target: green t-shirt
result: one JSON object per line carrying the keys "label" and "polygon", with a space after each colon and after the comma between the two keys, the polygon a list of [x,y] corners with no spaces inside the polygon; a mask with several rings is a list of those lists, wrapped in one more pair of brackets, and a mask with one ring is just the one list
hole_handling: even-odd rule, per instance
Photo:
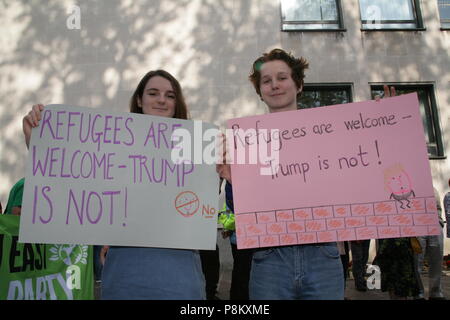
{"label": "green t-shirt", "polygon": [[22,178],[14,185],[10,192],[7,204],[5,211],[5,214],[12,214],[12,208],[15,207],[21,207],[22,205],[22,200],[24,184],[24,179],[26,178]]}

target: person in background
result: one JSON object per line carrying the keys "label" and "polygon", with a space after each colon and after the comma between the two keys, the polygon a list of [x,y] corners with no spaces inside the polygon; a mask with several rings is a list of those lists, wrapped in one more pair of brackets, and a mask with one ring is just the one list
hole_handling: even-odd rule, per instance
{"label": "person in background", "polygon": [[367,291],[367,283],[365,278],[366,272],[366,268],[368,260],[369,254],[370,243],[370,239],[368,240],[356,240],[350,242],[351,246],[352,258],[352,271],[355,283],[356,290],[364,292]]}
{"label": "person in background", "polygon": [[224,228],[223,237],[230,237],[230,243],[232,251],[233,263],[232,275],[230,291],[230,300],[249,300],[249,281],[253,249],[244,249],[238,250],[236,240],[235,221],[235,217],[233,212],[234,208],[231,186],[227,181],[225,187],[226,199],[224,209],[219,217],[219,222],[223,224]]}
{"label": "person in background", "polygon": [[[381,275],[381,289],[383,292],[388,291],[389,295],[392,300],[404,300],[418,295],[420,291],[414,259],[416,254],[421,252],[420,245],[416,237],[404,237],[402,238],[396,238],[380,239],[376,259],[375,257],[376,264],[380,267]],[[385,187],[391,194],[390,198],[395,200],[401,208],[410,207],[409,197],[414,194],[408,179],[402,179],[405,174],[402,165],[395,165],[386,169],[384,173],[384,177]],[[395,96],[396,94],[394,87],[387,91],[385,86],[385,96]]]}
{"label": "person in background", "polygon": [[[341,262],[343,267],[344,281],[344,291],[346,288],[346,282],[348,277],[349,269],[349,254],[350,250],[349,247],[349,243],[346,241],[340,241],[342,242],[337,242],[337,245],[339,250]],[[349,300],[351,299],[345,296],[344,298],[345,300]]]}
{"label": "person in background", "polygon": [[[445,215],[446,221],[446,234],[447,238],[450,238],[450,191],[445,194],[443,202],[444,206]],[[450,180],[449,178],[448,184],[450,187]]]}
{"label": "person in background", "polygon": [[415,272],[414,255],[416,253],[411,242],[413,238],[392,238],[388,239],[379,239],[379,248],[376,259],[381,271],[381,290],[384,292],[388,292],[391,300],[405,300],[411,297],[416,297],[419,293],[419,286]]}
{"label": "person in background", "polygon": [[216,250],[200,250],[200,255],[203,273],[205,278],[205,282],[206,300],[220,300],[217,296],[217,292],[218,284],[220,276],[220,261],[219,248],[216,243]]}
{"label": "person in background", "polygon": [[[422,252],[415,255],[415,262],[419,286],[419,294],[414,298],[419,299],[424,299],[424,286],[421,277],[421,273],[424,263],[424,258],[427,258],[428,264],[429,265],[428,272],[429,296],[429,300],[445,300],[442,289],[441,283],[443,256],[443,235],[441,230],[440,235],[418,236],[417,238],[421,246]],[[440,198],[436,188],[434,192],[436,200],[437,212],[439,219],[440,226],[443,227],[444,223],[441,216],[442,208]]]}
{"label": "person in background", "polygon": [[21,178],[20,180],[16,182],[16,183],[11,190],[9,194],[7,205],[5,209],[5,214],[10,214],[19,216],[21,215],[22,201],[24,186],[25,178]]}
{"label": "person in background", "polygon": [[104,247],[99,245],[95,245],[93,246],[94,262],[94,275],[95,281],[101,281],[101,276],[103,268],[103,264],[101,262],[101,256],[103,248]]}
{"label": "person in background", "polygon": [[[201,260],[202,268],[205,279],[206,300],[220,300],[217,295],[220,276],[220,254],[219,247],[216,243],[216,250],[199,250]],[[224,179],[219,179],[219,185],[218,192],[221,193],[221,187]]]}

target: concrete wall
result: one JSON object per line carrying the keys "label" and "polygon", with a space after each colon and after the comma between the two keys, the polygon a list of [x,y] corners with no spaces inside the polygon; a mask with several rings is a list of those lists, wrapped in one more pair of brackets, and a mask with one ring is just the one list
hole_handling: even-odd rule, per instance
{"label": "concrete wall", "polygon": [[[199,119],[223,125],[226,119],[265,112],[265,107],[257,97],[247,78],[251,64],[258,55],[275,47],[281,47],[308,58],[311,66],[306,76],[307,83],[338,82],[353,82],[354,101],[370,99],[369,82],[434,82],[445,151],[449,153],[450,113],[450,60],[449,56],[450,38],[449,31],[440,31],[437,1],[421,0],[421,7],[426,31],[394,32],[361,32],[358,0],[342,0],[345,32],[280,32],[280,3],[275,0],[167,0],[163,1],[123,0],[74,1],[68,0],[10,0],[0,2],[0,19],[2,26],[0,37],[0,179],[0,200],[5,206],[9,189],[24,174],[26,151],[21,131],[22,118],[34,103],[61,103],[94,107],[104,107],[126,112],[129,98],[142,75],[152,69],[163,68],[175,75],[182,84],[193,119]],[[434,183],[441,195],[448,190],[447,183],[450,174],[449,160],[431,160]],[[80,28],[69,29],[77,24],[75,4],[80,10]]]}

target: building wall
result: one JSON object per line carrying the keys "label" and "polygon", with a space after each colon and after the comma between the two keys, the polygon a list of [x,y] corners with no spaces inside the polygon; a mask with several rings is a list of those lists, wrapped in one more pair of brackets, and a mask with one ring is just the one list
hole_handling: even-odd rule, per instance
{"label": "building wall", "polygon": [[[69,0],[13,0],[0,2],[0,20],[3,24],[0,37],[0,199],[5,206],[9,189],[24,174],[26,151],[21,130],[22,118],[34,103],[60,103],[93,107],[102,107],[117,111],[126,111],[129,99],[140,78],[151,69],[163,68],[175,75],[183,86],[193,119],[200,119],[222,126],[228,118],[265,113],[265,108],[247,79],[251,64],[261,53],[280,46],[308,59],[311,67],[306,75],[306,83],[353,82],[353,102],[370,99],[369,82],[434,82],[445,153],[450,151],[448,137],[450,130],[450,85],[449,31],[440,31],[437,1],[421,0],[421,8],[426,31],[362,32],[361,27],[358,0],[343,0],[342,4],[345,32],[281,32],[280,3],[274,0],[169,0],[162,1],[118,0],[73,1]],[[434,183],[441,196],[447,191],[450,168],[448,159],[431,160]],[[75,23],[79,7],[80,29]]]}

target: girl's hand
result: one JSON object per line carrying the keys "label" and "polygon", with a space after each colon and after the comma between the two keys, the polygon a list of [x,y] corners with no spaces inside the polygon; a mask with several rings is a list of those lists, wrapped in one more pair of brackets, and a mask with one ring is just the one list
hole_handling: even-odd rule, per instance
{"label": "girl's hand", "polygon": [[30,140],[32,128],[34,128],[38,126],[42,116],[42,112],[44,109],[44,105],[40,104],[34,104],[30,112],[23,118],[23,132],[25,136],[25,141],[28,149]]}

